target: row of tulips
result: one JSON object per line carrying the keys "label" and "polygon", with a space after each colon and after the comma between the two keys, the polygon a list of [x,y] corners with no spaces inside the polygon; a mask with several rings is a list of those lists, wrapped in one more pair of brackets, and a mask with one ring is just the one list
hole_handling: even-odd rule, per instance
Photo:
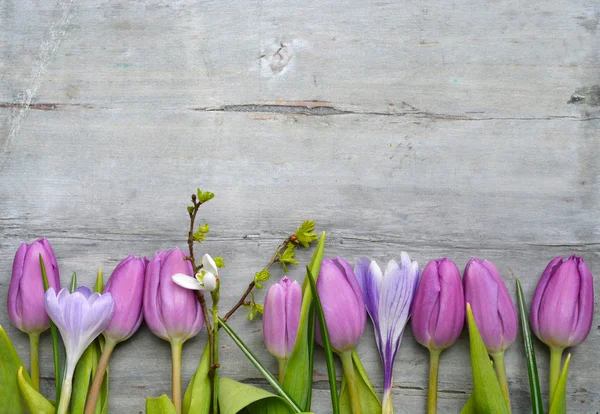
{"label": "row of tulips", "polygon": [[[375,337],[383,365],[384,378],[383,413],[392,413],[391,389],[394,360],[406,325],[412,313],[411,325],[415,339],[430,351],[430,372],[428,413],[436,413],[438,363],[441,352],[454,344],[462,332],[465,321],[465,304],[469,303],[487,351],[493,360],[504,397],[510,412],[509,390],[504,362],[504,352],[516,339],[518,328],[517,311],[497,268],[490,261],[472,258],[465,267],[463,281],[457,265],[447,258],[431,261],[425,266],[419,281],[420,267],[402,251],[400,263],[391,260],[383,273],[377,263],[367,258],[360,258],[353,268],[344,258],[324,259],[317,284],[333,350],[340,355],[346,381],[354,381],[347,363],[365,328],[365,308],[374,325]],[[531,325],[536,336],[551,348],[550,388],[550,400],[557,384],[563,349],[582,343],[590,332],[593,318],[593,289],[592,276],[582,257],[572,256],[565,260],[561,256],[552,260],[542,274],[531,307]],[[285,278],[270,288],[266,296],[263,320],[263,330],[266,347],[279,361],[280,373],[284,371],[286,359],[293,348],[299,319],[302,291],[298,283]],[[319,332],[315,338],[321,344]]]}
{"label": "row of tulips", "polygon": [[[376,343],[383,363],[384,387],[382,412],[393,413],[391,394],[394,361],[406,325],[410,318],[415,339],[430,351],[429,413],[436,412],[437,376],[440,353],[458,340],[465,321],[465,306],[469,303],[486,348],[493,361],[505,400],[510,408],[507,377],[504,367],[504,352],[515,340],[518,328],[517,311],[497,268],[490,261],[473,258],[467,263],[462,281],[457,265],[445,258],[429,262],[421,272],[418,264],[402,251],[399,262],[391,260],[383,272],[375,261],[362,257],[353,267],[341,257],[323,260],[316,284],[326,322],[331,349],[340,356],[353,414],[362,412],[353,354],[365,327],[367,313],[373,323]],[[173,359],[173,403],[181,410],[181,350],[184,342],[199,333],[203,326],[204,315],[193,290],[213,290],[218,284],[218,269],[209,255],[203,256],[203,270],[193,278],[192,266],[180,249],[158,252],[151,260],[129,256],[115,268],[101,295],[83,287],[74,290],[60,289],[59,269],[52,248],[45,238],[30,244],[23,243],[15,255],[8,299],[8,314],[13,324],[31,337],[31,379],[35,388],[40,389],[37,349],[40,333],[49,328],[49,316],[59,329],[66,351],[67,361],[58,413],[67,413],[74,370],[79,358],[97,336],[104,335],[104,348],[87,401],[85,413],[93,413],[110,356],[116,345],[132,336],[144,320],[154,334],[171,343]],[[580,344],[590,332],[593,315],[593,278],[582,257],[572,256],[565,260],[561,257],[552,260],[544,271],[535,293],[530,314],[532,328],[537,337],[551,348],[550,390],[551,398],[558,380],[563,349]],[[282,383],[286,365],[296,341],[304,291],[297,282],[284,278],[268,290],[264,304],[263,331],[266,348],[279,361],[279,378]],[[49,290],[43,288],[39,257],[46,265]],[[324,344],[322,333],[317,325],[315,335],[316,342]]]}

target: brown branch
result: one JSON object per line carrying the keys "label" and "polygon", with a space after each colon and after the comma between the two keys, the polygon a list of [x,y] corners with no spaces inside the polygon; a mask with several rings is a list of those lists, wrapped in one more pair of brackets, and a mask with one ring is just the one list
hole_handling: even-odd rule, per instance
{"label": "brown branch", "polygon": [[[255,282],[253,280],[248,286],[244,293],[238,301],[232,308],[223,318],[225,322],[242,306],[246,303],[246,299],[251,293],[255,286]],[[288,244],[293,240],[294,234],[284,240],[277,248],[275,253],[269,262],[263,270],[269,269],[272,265],[279,261],[278,257],[282,249],[286,248]]]}

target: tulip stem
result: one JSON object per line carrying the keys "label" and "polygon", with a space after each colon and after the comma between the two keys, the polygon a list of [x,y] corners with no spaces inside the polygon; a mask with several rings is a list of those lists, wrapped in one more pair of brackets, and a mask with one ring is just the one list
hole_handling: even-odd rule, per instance
{"label": "tulip stem", "polygon": [[287,361],[287,359],[285,358],[277,358],[278,362],[278,382],[279,380],[280,384],[283,384],[284,378],[285,368]]}
{"label": "tulip stem", "polygon": [[65,375],[62,386],[59,404],[56,413],[59,414],[66,414],[68,411],[72,389],[72,383],[73,369],[70,369]]}
{"label": "tulip stem", "polygon": [[499,352],[501,353],[491,355],[493,359],[502,393],[504,397],[509,413],[511,413],[511,406],[510,402],[509,389],[507,379],[506,371],[504,361],[504,352]]}
{"label": "tulip stem", "polygon": [[183,342],[172,340],[171,342],[172,360],[172,401],[178,414],[181,414],[182,404],[182,398],[181,391],[182,393],[181,378],[181,370],[182,350]]}
{"label": "tulip stem", "polygon": [[360,401],[360,397],[357,386],[354,365],[352,358],[352,351],[347,351],[340,354],[340,356],[342,363],[343,373],[346,380],[346,384],[348,388],[349,395],[352,414],[362,414],[362,410]]}
{"label": "tulip stem", "polygon": [[438,383],[438,377],[439,361],[441,350],[430,349],[430,354],[429,378],[428,399],[428,403],[427,410],[428,414],[437,414],[437,405]]}
{"label": "tulip stem", "polygon": [[102,385],[107,367],[113,350],[116,345],[115,341],[105,337],[105,342],[101,357],[98,363],[93,381],[86,402],[84,413],[87,414],[93,414],[95,413],[100,390]]}
{"label": "tulip stem", "polygon": [[39,342],[40,332],[33,332],[29,333],[30,351],[30,376],[32,381],[32,385],[35,390],[39,392]]}
{"label": "tulip stem", "polygon": [[560,348],[550,347],[550,363],[549,386],[549,391],[550,401],[553,401],[555,391],[559,378],[561,369],[562,355],[565,348]]}

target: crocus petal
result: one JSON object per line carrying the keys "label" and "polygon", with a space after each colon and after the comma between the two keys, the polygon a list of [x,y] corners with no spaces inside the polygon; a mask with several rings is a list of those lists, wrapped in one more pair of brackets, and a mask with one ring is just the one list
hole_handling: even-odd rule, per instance
{"label": "crocus petal", "polygon": [[172,280],[178,285],[184,288],[192,290],[202,290],[204,289],[200,282],[195,278],[185,274],[180,273],[172,275]]}
{"label": "crocus petal", "polygon": [[209,254],[205,254],[202,259],[202,261],[203,269],[207,272],[211,273],[215,275],[218,275],[218,268],[216,264],[212,258]]}
{"label": "crocus petal", "polygon": [[410,316],[412,302],[419,280],[419,268],[416,262],[411,263],[408,257],[404,252],[401,263],[401,268],[395,260],[389,262],[384,275],[380,292],[379,315],[381,338],[380,352],[384,365],[384,389],[391,387],[393,364],[407,322]]}
{"label": "crocus petal", "polygon": [[383,275],[381,270],[377,263],[365,257],[359,259],[354,269],[354,272],[362,292],[366,308],[375,326],[379,326],[377,309],[379,304],[379,291]]}

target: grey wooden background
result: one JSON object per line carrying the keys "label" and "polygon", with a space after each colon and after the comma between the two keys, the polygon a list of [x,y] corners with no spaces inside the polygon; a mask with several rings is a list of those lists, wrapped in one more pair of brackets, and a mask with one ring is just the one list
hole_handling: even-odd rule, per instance
{"label": "grey wooden background", "polygon": [[[462,268],[472,255],[496,262],[514,298],[514,279],[520,276],[529,301],[541,272],[551,257],[575,253],[584,256],[600,284],[600,9],[598,0],[500,1],[252,1],[0,0],[0,299],[6,301],[12,258],[20,242],[48,236],[56,252],[64,284],[75,270],[81,282],[91,285],[97,266],[109,273],[129,252],[150,256],[158,250],[185,245],[187,196],[198,186],[218,194],[200,213],[211,226],[210,238],[200,250],[227,259],[222,275],[222,305],[231,306],[255,272],[267,262],[278,242],[304,219],[314,219],[329,234],[326,256],[342,255],[353,261],[365,254],[384,262],[405,250],[421,263],[446,255]],[[169,346],[145,329],[117,349],[111,367],[111,413],[137,413],[144,410],[144,398],[170,391]],[[568,403],[570,412],[593,413],[600,411],[600,314],[597,310],[591,337],[573,351]],[[396,362],[394,398],[397,413],[425,413],[427,354],[407,330]],[[439,412],[459,412],[472,387],[465,335],[441,359]],[[528,413],[528,385],[521,336],[506,354],[514,412]],[[267,384],[228,339],[222,339],[222,375],[261,386]],[[276,362],[263,350],[260,321],[248,322],[241,311],[231,324],[273,370]],[[358,350],[377,389],[381,393],[382,374],[370,322]],[[321,356],[315,368],[314,411],[329,412],[326,372]],[[191,377],[206,339],[203,333],[184,346],[184,383]],[[53,385],[49,336],[42,339],[42,388],[49,396]],[[4,310],[0,319],[25,361],[29,361],[26,337],[11,326]],[[549,352],[537,342],[540,372],[545,393]],[[298,266],[290,274],[299,280],[303,275]],[[301,252],[300,259],[307,262],[311,252]]]}

